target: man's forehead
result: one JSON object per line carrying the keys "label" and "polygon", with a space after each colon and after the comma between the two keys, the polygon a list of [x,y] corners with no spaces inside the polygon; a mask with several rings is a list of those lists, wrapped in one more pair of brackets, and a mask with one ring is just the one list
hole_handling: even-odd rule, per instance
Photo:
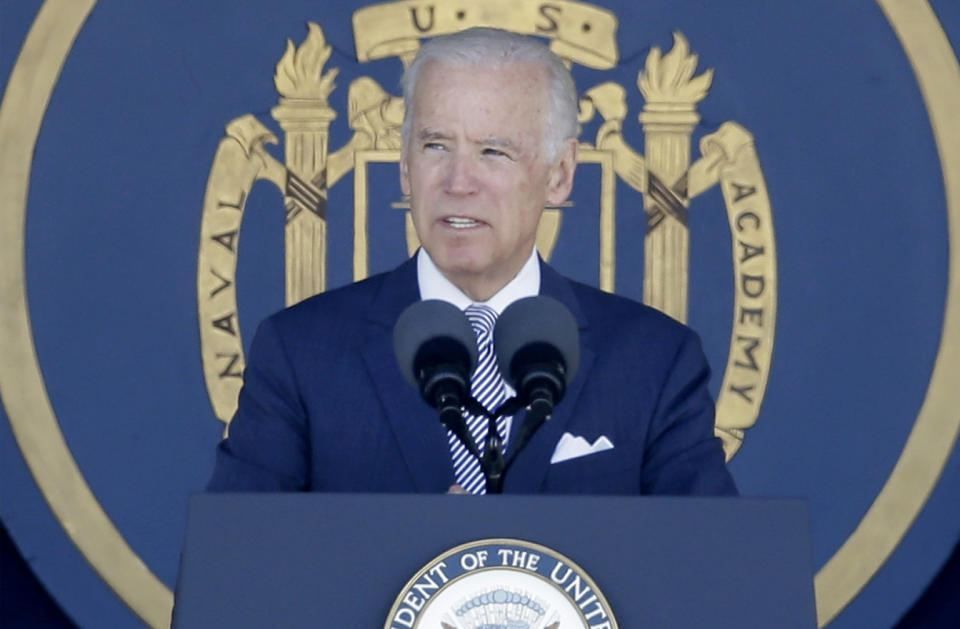
{"label": "man's forehead", "polygon": [[[421,77],[413,95],[416,105],[413,110],[411,138],[418,141],[463,139],[476,144],[490,145],[526,151],[539,144],[543,126],[532,119],[543,120],[549,106],[547,100],[548,70],[540,64],[526,61],[494,61],[487,63],[475,63],[457,60],[432,59],[423,66]],[[481,106],[474,98],[481,98],[485,106]]]}
{"label": "man's forehead", "polygon": [[[505,148],[520,148],[523,140],[527,138],[522,136],[518,138],[493,133],[487,134],[480,133],[467,138],[466,140],[486,146]],[[415,137],[420,141],[443,140],[457,140],[456,134],[452,130],[441,127],[429,126],[425,126],[415,130]]]}
{"label": "man's forehead", "polygon": [[[422,70],[412,97],[417,103],[416,110],[429,108],[433,105],[446,105],[451,97],[455,102],[486,94],[506,100],[519,99],[532,105],[548,99],[549,74],[546,68],[538,64],[514,61],[492,65],[448,62],[431,60]],[[437,103],[437,97],[442,93],[444,103]]]}

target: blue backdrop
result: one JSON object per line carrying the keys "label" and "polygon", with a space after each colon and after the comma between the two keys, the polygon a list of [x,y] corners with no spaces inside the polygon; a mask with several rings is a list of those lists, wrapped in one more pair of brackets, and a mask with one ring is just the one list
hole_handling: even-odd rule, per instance
{"label": "blue backdrop", "polygon": [[[272,78],[288,37],[301,43],[308,20],[320,23],[334,51],[328,65],[342,68],[330,105],[341,115],[331,128],[331,149],[347,143],[347,84],[365,74],[395,94],[401,65],[396,57],[358,65],[350,17],[362,4],[288,0],[281,3],[103,2],[97,3],[69,53],[43,122],[33,158],[25,234],[0,234],[25,241],[26,285],[34,345],[58,423],[85,479],[131,547],[166,585],[175,584],[187,495],[204,487],[223,426],[213,415],[201,369],[196,284],[200,213],[213,156],[228,121],[250,112],[283,137],[268,111],[278,101]],[[637,151],[644,147],[636,77],[651,46],[670,49],[672,31],[680,29],[715,76],[693,142],[731,119],[752,131],[770,194],[778,248],[778,316],[774,361],[760,418],[730,466],[743,495],[803,497],[810,503],[815,568],[821,568],[858,525],[895,465],[925,397],[940,343],[948,283],[948,229],[944,182],[928,115],[907,56],[879,7],[871,2],[725,2],[598,1],[618,18],[619,63],[612,71],[573,67],[580,92],[608,80],[626,87],[630,109],[623,135]],[[139,626],[139,621],[91,568],[67,537],[36,486],[5,418],[0,423],[0,516],[31,568],[74,621],[84,626]],[[960,457],[955,450],[921,514],[880,571],[831,625],[837,627],[892,627],[932,580],[960,536]],[[713,370],[716,395],[729,349],[734,288],[729,230],[720,191],[714,187],[691,204],[690,323],[702,336]],[[284,305],[282,198],[276,189],[258,183],[245,213],[237,281],[240,325],[247,342],[258,319]],[[554,264],[565,274],[596,284],[598,229],[594,209],[600,169],[585,166],[557,246]],[[394,166],[371,167],[371,272],[388,269],[405,257],[401,213],[388,206],[400,197]],[[621,181],[617,191],[617,291],[641,299],[644,219],[638,196]],[[329,284],[351,281],[353,178],[348,174],[329,194]],[[4,3],[0,17],[0,69],[7,78],[41,2]],[[956,2],[930,2],[957,50],[960,12]],[[581,138],[592,142],[597,122],[586,125]]]}

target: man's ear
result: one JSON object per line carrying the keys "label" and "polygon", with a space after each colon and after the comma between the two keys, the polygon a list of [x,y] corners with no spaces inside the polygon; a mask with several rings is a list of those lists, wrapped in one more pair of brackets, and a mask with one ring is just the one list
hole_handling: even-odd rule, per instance
{"label": "man's ear", "polygon": [[409,197],[411,187],[409,177],[409,169],[407,163],[407,152],[404,148],[401,153],[399,164],[401,189],[404,196]]}
{"label": "man's ear", "polygon": [[548,178],[547,200],[550,205],[556,206],[566,201],[572,189],[577,160],[578,142],[575,138],[570,138],[565,141],[561,154],[550,167]]}

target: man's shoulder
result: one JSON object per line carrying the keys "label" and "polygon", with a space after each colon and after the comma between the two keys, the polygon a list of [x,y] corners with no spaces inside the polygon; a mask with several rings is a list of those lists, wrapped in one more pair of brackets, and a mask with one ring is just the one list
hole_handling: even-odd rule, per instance
{"label": "man's shoulder", "polygon": [[276,312],[267,317],[262,324],[286,333],[302,334],[311,330],[337,330],[343,333],[362,328],[364,322],[375,321],[383,318],[384,305],[394,307],[416,290],[415,273],[411,284],[408,262],[398,268],[320,293]]}
{"label": "man's shoulder", "polygon": [[588,325],[593,329],[599,328],[610,333],[638,332],[652,335],[665,340],[669,339],[678,341],[693,333],[689,327],[656,309],[627,297],[607,292],[586,284],[567,278]]}
{"label": "man's shoulder", "polygon": [[274,313],[267,318],[271,323],[282,327],[293,326],[307,322],[315,322],[319,319],[335,318],[349,312],[354,316],[368,307],[385,274],[381,274],[350,284],[317,294],[293,305],[284,308]]}

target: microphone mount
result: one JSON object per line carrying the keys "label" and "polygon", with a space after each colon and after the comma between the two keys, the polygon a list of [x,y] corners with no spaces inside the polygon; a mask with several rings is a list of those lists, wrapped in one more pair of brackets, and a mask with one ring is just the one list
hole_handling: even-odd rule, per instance
{"label": "microphone mount", "polygon": [[[549,418],[576,372],[579,358],[579,332],[577,324],[569,310],[559,302],[549,297],[539,296],[521,299],[508,306],[498,319],[494,329],[494,347],[504,379],[518,394],[491,412],[470,395],[470,375],[477,366],[478,350],[473,329],[463,312],[449,303],[437,300],[426,300],[412,304],[400,315],[394,328],[394,351],[402,374],[421,394],[426,403],[437,410],[440,420],[462,443],[470,455],[478,460],[486,480],[488,493],[502,493],[504,476],[538,428]],[[508,456],[504,454],[504,441],[497,428],[497,419],[514,415],[525,408],[526,412]],[[487,419],[488,428],[482,451],[469,433],[463,410]]]}

